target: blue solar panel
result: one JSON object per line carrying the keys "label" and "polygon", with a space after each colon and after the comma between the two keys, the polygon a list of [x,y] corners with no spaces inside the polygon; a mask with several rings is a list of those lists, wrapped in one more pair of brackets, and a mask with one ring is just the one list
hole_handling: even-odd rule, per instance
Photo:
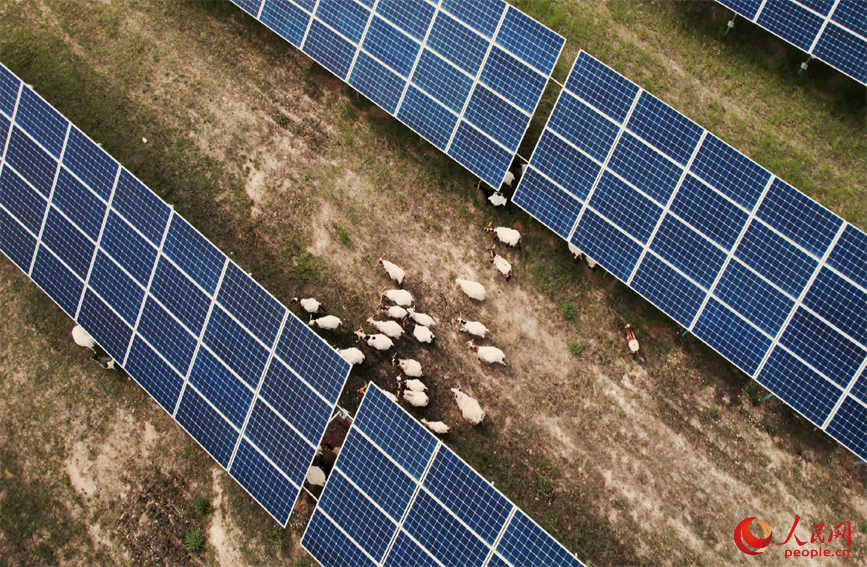
{"label": "blue solar panel", "polygon": [[260,5],[261,7],[262,0],[237,0],[237,5],[255,17],[258,13]]}
{"label": "blue solar panel", "polygon": [[442,0],[442,8],[467,24],[488,38],[492,37],[506,7],[504,0],[478,0],[472,3],[468,3],[462,0]]}
{"label": "blue solar panel", "polygon": [[484,543],[430,496],[426,491],[422,490],[417,495],[403,524],[403,529],[427,549],[444,565],[481,566],[490,550]]}
{"label": "blue solar panel", "polygon": [[253,392],[232,374],[227,367],[205,348],[200,348],[197,355],[189,376],[189,383],[195,386],[196,390],[213,404],[222,414],[228,420],[238,428],[242,426],[253,398]]}
{"label": "blue solar panel", "polygon": [[571,243],[602,265],[610,272],[623,281],[628,281],[631,274],[641,254],[642,246],[631,239],[624,233],[592,211],[587,209],[575,228]]}
{"label": "blue solar panel", "polygon": [[419,41],[422,41],[436,12],[435,8],[423,0],[379,0],[375,11],[383,16]]}
{"label": "blue solar panel", "polygon": [[261,21],[290,43],[296,47],[300,47],[310,21],[310,15],[301,9],[289,0],[266,0],[261,15]]}
{"label": "blue solar panel", "polygon": [[483,179],[490,180],[492,186],[499,187],[506,172],[511,165],[512,154],[493,142],[478,130],[465,122],[460,122],[449,149],[448,154]]}
{"label": "blue solar panel", "polygon": [[137,329],[137,333],[147,340],[154,349],[161,354],[174,368],[181,375],[186,375],[195,352],[198,337],[192,335],[152,298],[146,300]]}
{"label": "blue solar panel", "polygon": [[310,521],[301,542],[302,546],[324,567],[345,567],[349,565],[356,567],[377,567],[378,563],[373,561],[343,533],[338,529],[336,525],[317,508]]}
{"label": "blue solar panel", "polygon": [[867,346],[867,292],[860,290],[828,268],[823,268],[817,276],[803,300],[803,304],[862,344]]}
{"label": "blue solar panel", "polygon": [[144,299],[144,291],[134,280],[124,273],[117,264],[102,252],[98,251],[87,285],[92,289],[109,305],[131,326],[134,326]]}
{"label": "blue solar panel", "polygon": [[132,331],[109,307],[89,289],[85,292],[78,316],[78,321],[81,326],[86,329],[97,342],[114,360],[124,360],[131,339]]}
{"label": "blue solar panel", "polygon": [[426,42],[428,46],[471,76],[476,76],[487,53],[488,43],[457,20],[442,12],[438,12]]}
{"label": "blue solar panel", "polygon": [[159,246],[171,213],[169,206],[136,179],[126,170],[122,168],[112,203],[112,207],[137,229],[155,246]]}
{"label": "blue solar panel", "polygon": [[404,567],[408,566],[419,567],[441,567],[435,558],[429,555],[401,529],[396,539],[383,564],[383,567]]}
{"label": "blue solar panel", "polygon": [[479,83],[476,87],[465,111],[464,118],[478,127],[497,141],[513,150],[517,150],[524,132],[530,120],[529,116],[523,113],[486,88]]}
{"label": "blue solar panel", "polygon": [[163,253],[182,269],[188,276],[196,282],[209,294],[213,294],[215,290],[227,258],[212,244],[208,241],[185,220],[176,215],[173,218],[163,246]]}
{"label": "blue solar panel", "polygon": [[852,225],[847,225],[841,236],[826,260],[826,264],[834,268],[863,288],[867,288],[867,235]]}
{"label": "blue solar panel", "polygon": [[270,363],[262,384],[259,395],[289,423],[299,431],[310,444],[316,444],[327,425],[331,410],[330,406],[281,362],[274,357]]}
{"label": "blue solar panel", "polygon": [[149,292],[180,320],[194,336],[198,336],[204,324],[210,304],[210,299],[179,270],[165,258],[160,258],[155,271]]}
{"label": "blue solar panel", "polygon": [[508,500],[477,473],[450,451],[440,450],[437,454],[424,481],[424,487],[485,541],[490,545],[494,543],[513,507]]}
{"label": "blue solar panel", "polygon": [[579,566],[583,564],[520,510],[516,510],[497,548],[497,552],[507,559],[513,566],[520,567],[536,565]]}
{"label": "blue solar panel", "polygon": [[397,526],[394,522],[371,502],[338,471],[333,471],[328,481],[328,490],[323,492],[322,497],[317,507],[327,514],[365,551],[378,562],[383,558]]}
{"label": "blue solar panel", "polygon": [[771,336],[776,336],[794,305],[795,301],[761,278],[737,259],[733,258],[727,266],[714,291],[714,295],[738,312]]}
{"label": "blue solar panel", "polygon": [[775,347],[756,380],[815,424],[820,427],[841,395],[841,390],[782,348]]}
{"label": "blue solar panel", "polygon": [[759,9],[765,0],[716,0],[720,3],[727,6],[736,12],[751,20],[754,19]]}
{"label": "blue solar panel", "polygon": [[[44,246],[40,246],[36,254],[31,277],[67,314],[74,318],[81,298],[84,285],[82,280],[77,277],[52,254]],[[30,258],[27,258],[28,266]]]}
{"label": "blue solar panel", "polygon": [[867,369],[861,372],[861,375],[852,386],[850,392],[852,396],[860,400],[867,405]]}
{"label": "blue solar panel", "polygon": [[20,101],[15,119],[15,123],[28,133],[56,158],[60,157],[69,124],[69,122],[30,88],[24,88],[21,93]]}
{"label": "blue solar panel", "polygon": [[735,251],[735,255],[747,265],[794,297],[798,297],[817,266],[817,262],[809,256],[759,222],[753,220]]}
{"label": "blue solar panel", "polygon": [[106,252],[136,279],[143,287],[148,284],[157,256],[157,250],[142,237],[116,213],[112,209],[109,213],[100,241],[100,248]]}
{"label": "blue solar panel", "polygon": [[747,222],[748,214],[717,193],[688,173],[670,206],[670,210],[707,237],[724,248],[731,249]]}
{"label": "blue solar panel", "polygon": [[647,92],[643,91],[627,125],[629,130],[679,163],[685,166],[688,162],[702,135],[702,128]]}
{"label": "blue solar panel", "polygon": [[641,242],[646,244],[664,210],[652,201],[607,171],[602,176],[589,202],[590,206],[598,213]]}
{"label": "blue solar panel", "polygon": [[636,137],[624,131],[608,162],[607,167],[659,203],[665,205],[677,186],[684,170],[676,165]]}
{"label": "blue solar panel", "polygon": [[18,222],[3,209],[0,207],[0,250],[22,270],[26,273],[29,271],[36,245],[36,238],[32,235]]}
{"label": "blue solar panel", "polygon": [[716,189],[748,210],[752,210],[762,193],[770,178],[771,174],[754,162],[730,146],[720,140],[712,134],[708,133],[691,166],[690,171]]}
{"label": "blue solar panel", "polygon": [[86,236],[77,229],[53,207],[51,207],[42,234],[42,243],[47,246],[75,273],[82,279],[86,278],[93,256],[95,246]]}
{"label": "blue solar panel", "polygon": [[61,168],[52,199],[52,204],[60,210],[80,229],[94,241],[98,238],[106,211],[106,204],[98,197],[63,168]]}
{"label": "blue solar panel", "polygon": [[[843,27],[864,37],[867,37],[867,12],[863,0],[840,0],[837,4],[832,17],[833,21],[839,24]],[[825,0],[829,2],[833,5],[833,0]],[[822,13],[827,15],[827,10]]]}
{"label": "blue solar panel", "polygon": [[129,375],[137,381],[147,393],[153,397],[170,415],[173,413],[184,382],[183,377],[177,373],[156,354],[140,337],[136,335],[125,363],[125,368]]}
{"label": "blue solar panel", "polygon": [[310,26],[303,46],[304,52],[342,80],[345,80],[351,65],[356,48],[348,41],[314,18]]}
{"label": "blue solar panel", "polygon": [[600,163],[604,162],[613,144],[618,132],[618,127],[600,114],[568,93],[562,93],[560,98],[551,116],[547,127],[557,133]]}
{"label": "blue solar panel", "polygon": [[297,486],[301,485],[315,454],[315,447],[306,441],[298,432],[293,429],[276,413],[264,403],[257,402],[250,415],[244,434],[253,443],[281,469]]}
{"label": "blue solar panel", "polygon": [[716,300],[711,297],[692,330],[694,334],[750,375],[754,374],[771,345],[772,339],[768,337],[750,325]]}
{"label": "blue solar panel", "polygon": [[[579,199],[584,200],[592,188],[602,168],[590,158],[580,152],[551,131],[545,130],[533,155],[533,163],[534,167]],[[574,216],[566,229],[567,236],[574,221]]]}
{"label": "blue solar panel", "polygon": [[789,42],[803,50],[808,51],[821,28],[823,22],[823,18],[810,12],[797,4],[789,0],[766,1],[762,11],[758,18],[757,23]]}
{"label": "blue solar panel", "polygon": [[5,113],[7,117],[11,118],[13,113],[17,98],[20,84],[20,80],[4,66],[0,63],[0,112]]}
{"label": "blue solar panel", "polygon": [[0,140],[4,140],[4,144],[8,136],[9,130],[11,126],[11,122],[4,115],[0,114]]}
{"label": "blue solar panel", "polygon": [[276,339],[286,308],[275,299],[249,276],[240,270],[236,265],[229,262],[217,300],[230,313],[267,345],[271,345]]}
{"label": "blue solar panel", "polygon": [[26,227],[33,235],[38,235],[44,218],[47,205],[45,198],[35,191],[18,175],[11,168],[5,167],[0,175],[0,206],[4,207]]}
{"label": "blue solar panel", "polygon": [[780,343],[843,388],[847,386],[856,373],[867,352],[853,343],[805,309],[798,308],[780,339]]}
{"label": "blue solar panel", "polygon": [[700,236],[699,234],[671,216],[666,214],[650,246],[651,249],[706,289],[709,289],[723,265],[726,257],[725,253]]}
{"label": "blue solar panel", "polygon": [[202,340],[203,344],[207,345],[219,357],[251,388],[256,388],[264,370],[270,352],[257,341],[219,306],[213,306]]}
{"label": "blue solar panel", "polygon": [[461,112],[464,104],[468,97],[473,85],[473,80],[459,71],[431,51],[426,49],[422,53],[413,76],[413,82],[452,110],[457,113]]}
{"label": "blue solar panel", "polygon": [[521,207],[561,237],[567,239],[582,207],[582,203],[543,177],[534,168],[528,168],[522,179],[520,184],[512,199],[514,203]]}
{"label": "blue solar panel", "polygon": [[298,492],[298,487],[292,483],[268,462],[246,439],[242,439],[230,468],[230,474],[279,522],[285,524],[291,514]]}
{"label": "blue solar panel", "polygon": [[414,41],[380,17],[374,16],[364,39],[363,48],[380,61],[384,63],[403,77],[409,77],[420,48],[419,44]]}
{"label": "blue solar panel", "polygon": [[456,115],[440,105],[413,85],[409,85],[397,117],[413,129],[417,131],[443,151],[447,148],[450,136],[455,127],[458,119]]}
{"label": "blue solar panel", "polygon": [[492,47],[480,77],[480,81],[528,113],[533,113],[547,83],[547,78],[535,72],[517,59],[497,47]]}
{"label": "blue solar panel", "polygon": [[[835,0],[798,0],[799,3],[808,8],[826,17],[835,3]],[[846,3],[846,0],[842,1]]]}
{"label": "blue solar panel", "polygon": [[622,124],[639,91],[639,87],[583,51],[578,56],[573,66],[565,85],[566,90],[574,93],[617,122]]}
{"label": "blue solar panel", "polygon": [[818,257],[822,257],[844,221],[799,191],[777,178],[773,182],[768,192],[756,213],[757,217],[805,249]]}
{"label": "blue solar panel", "polygon": [[532,66],[545,75],[549,75],[553,70],[565,42],[563,38],[510,5],[496,38],[497,43]]}
{"label": "blue solar panel", "polygon": [[319,0],[315,14],[316,18],[320,20],[355,44],[359,43],[363,36],[365,27],[370,16],[370,12],[353,0]]}
{"label": "blue solar panel", "polygon": [[73,127],[70,132],[62,163],[71,170],[80,179],[98,194],[103,200],[107,201],[113,188],[119,164],[98,146],[77,129]]}
{"label": "blue solar panel", "polygon": [[639,266],[632,279],[631,286],[683,326],[688,327],[698,311],[706,294],[702,289],[670,267],[652,253],[647,253]]}
{"label": "blue solar panel", "polygon": [[390,113],[394,113],[406,84],[405,80],[365,53],[360,51],[348,82],[360,92]]}
{"label": "blue solar panel", "polygon": [[867,84],[867,41],[830,22],[826,27],[813,51],[813,55],[852,77],[863,84]]}
{"label": "blue solar panel", "polygon": [[843,402],[828,426],[826,431],[852,450],[863,459],[867,459],[867,408],[848,396]]}
{"label": "blue solar panel", "polygon": [[223,468],[227,467],[239,435],[236,429],[231,426],[211,405],[192,388],[188,386],[184,390],[175,416],[177,420],[187,431]]}
{"label": "blue solar panel", "polygon": [[10,165],[38,191],[45,197],[49,197],[58,164],[55,160],[17,127],[13,127],[5,157],[6,165]]}

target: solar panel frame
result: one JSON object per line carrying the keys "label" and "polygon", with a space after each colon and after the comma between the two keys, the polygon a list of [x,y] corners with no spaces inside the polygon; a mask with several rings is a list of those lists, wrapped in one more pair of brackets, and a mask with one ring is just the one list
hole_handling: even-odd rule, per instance
{"label": "solar panel frame", "polygon": [[[38,106],[66,127],[63,142],[52,155],[14,122],[21,96],[28,87],[19,81],[0,156],[0,178],[18,185],[0,190],[3,198],[15,191],[31,191],[36,208],[24,206],[11,213],[0,201],[0,250],[95,338],[119,364],[229,473],[240,446],[245,448],[235,479],[284,527],[303,480],[351,366],[295,316],[144,185],[42,99]],[[294,482],[265,455],[247,439],[245,427],[256,403],[242,404],[227,391],[223,409],[234,416],[234,425],[190,379],[197,356],[214,356],[207,346],[201,349],[215,305],[223,317],[259,346],[264,338],[272,343],[264,369],[254,379],[261,387],[286,322],[290,319],[307,331],[302,340],[283,345],[287,355],[314,353],[316,368],[329,370],[316,386],[308,385],[292,366],[285,367],[310,393],[295,400],[310,407],[296,408],[304,420],[313,413],[327,414],[299,436],[304,450]],[[39,191],[5,160],[13,138],[28,144],[18,155],[30,160],[27,151],[43,157],[50,174]],[[151,293],[160,265],[175,272],[170,286],[183,282],[186,289],[173,309],[165,304],[173,289],[166,288],[161,300]],[[277,495],[266,484],[251,476],[255,473],[290,484],[295,494]],[[158,349],[143,336],[141,326],[154,326],[168,336]],[[207,312],[198,323],[184,316],[183,309],[204,300]],[[172,337],[185,337],[174,366],[168,361],[176,355],[167,350]],[[0,64],[0,87],[5,88],[12,73]],[[94,215],[81,208],[84,201],[100,204]],[[223,278],[231,266],[232,281],[220,295]],[[258,399],[259,390],[245,384],[253,401]],[[67,154],[73,131],[75,155]],[[219,261],[218,278],[214,274],[213,261]],[[219,436],[232,432],[229,444]],[[77,268],[74,272],[64,261],[63,256]],[[93,185],[84,182],[78,173],[85,175]],[[86,235],[76,223],[89,228]],[[165,245],[173,238],[173,251]],[[272,317],[280,317],[277,330]],[[148,310],[160,314],[155,320]],[[157,329],[149,333],[153,341]]]}

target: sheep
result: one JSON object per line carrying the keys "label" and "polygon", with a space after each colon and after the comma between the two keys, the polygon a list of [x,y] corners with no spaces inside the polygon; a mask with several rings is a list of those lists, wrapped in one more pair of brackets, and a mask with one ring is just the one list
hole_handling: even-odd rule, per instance
{"label": "sheep", "polygon": [[496,253],[492,247],[488,251],[491,257],[491,261],[495,266],[500,273],[504,276],[506,281],[509,281],[512,275],[512,271],[511,264],[504,258]]}
{"label": "sheep", "polygon": [[378,264],[383,266],[391,279],[395,280],[400,288],[405,278],[405,271],[382,256],[377,261]]}
{"label": "sheep", "polygon": [[428,327],[414,323],[408,319],[405,319],[403,324],[408,334],[410,334],[420,342],[425,343],[432,343],[436,336],[430,331]]}
{"label": "sheep", "polygon": [[499,348],[488,346],[481,346],[475,345],[474,340],[472,340],[468,343],[470,350],[471,350],[477,353],[479,359],[491,364],[498,363],[506,366],[504,353]]}
{"label": "sheep", "polygon": [[501,193],[497,191],[490,195],[487,199],[494,207],[498,207],[507,205],[508,199]]}
{"label": "sheep", "polygon": [[358,338],[358,341],[364,341],[371,347],[377,350],[386,351],[393,348],[394,344],[389,338],[382,334],[367,335],[363,331],[363,329],[360,329],[355,333]]}
{"label": "sheep", "polygon": [[627,323],[626,330],[628,345],[631,353],[634,357],[638,353],[639,349],[639,344],[635,336],[634,331],[631,325]]}
{"label": "sheep", "polygon": [[337,351],[339,355],[351,365],[359,365],[363,363],[365,359],[364,354],[358,348],[353,347],[345,349],[340,349]]}
{"label": "sheep", "polygon": [[293,304],[300,304],[303,309],[308,313],[313,315],[325,313],[325,308],[320,302],[313,298],[300,299],[294,296],[289,302]]}
{"label": "sheep", "polygon": [[508,188],[510,188],[515,178],[514,174],[510,171],[507,171],[505,175],[504,174],[503,185],[504,185]]}
{"label": "sheep", "polygon": [[414,304],[412,296],[408,291],[391,289],[393,290],[383,290],[381,293],[381,300],[385,297],[397,305],[403,307],[409,307]]}
{"label": "sheep", "polygon": [[397,359],[395,354],[392,360],[392,365],[400,368],[402,372],[411,377],[422,377],[423,375],[421,366],[418,361],[410,359]]}
{"label": "sheep", "polygon": [[430,422],[423,418],[420,422],[432,431],[438,434],[447,434],[450,428],[448,425],[443,422],[439,421]]}
{"label": "sheep", "polygon": [[383,390],[382,393],[389,399],[395,403],[399,404],[399,401],[396,395],[390,392]]}
{"label": "sheep", "polygon": [[326,481],[326,477],[325,473],[321,467],[315,466],[311,466],[306,476],[306,480],[310,485],[315,486],[324,486]]}
{"label": "sheep", "polygon": [[520,248],[521,242],[521,235],[517,230],[506,227],[497,227],[493,228],[491,227],[492,223],[489,223],[484,229],[486,233],[493,233],[499,241],[511,247]]}
{"label": "sheep", "polygon": [[571,253],[576,261],[580,261],[580,260],[583,255],[590,269],[595,269],[597,263],[591,258],[585,254],[578,248],[574,245],[568,242],[568,248]]}
{"label": "sheep", "polygon": [[[417,379],[409,379],[404,382],[406,388],[411,391],[419,392],[423,392],[429,389],[421,381]],[[398,381],[400,381],[400,377],[398,377]]]}
{"label": "sheep", "polygon": [[468,332],[472,335],[484,338],[489,330],[485,327],[482,323],[474,321],[467,321],[459,317],[456,321],[462,325],[460,332]]}
{"label": "sheep", "polygon": [[423,392],[408,390],[403,392],[403,398],[410,403],[413,407],[426,407],[429,402],[429,396]]}
{"label": "sheep", "polygon": [[382,333],[391,338],[399,338],[403,334],[403,330],[400,324],[390,320],[388,321],[376,321],[371,317],[367,319],[367,323],[377,328]]}
{"label": "sheep", "polygon": [[434,319],[430,316],[426,314],[417,312],[412,308],[408,308],[407,311],[414,321],[419,324],[427,327],[434,326],[436,323]]}
{"label": "sheep", "polygon": [[75,343],[79,346],[93,350],[94,350],[97,344],[95,340],[91,337],[89,333],[77,324],[72,331],[72,336]]}
{"label": "sheep", "polygon": [[590,269],[595,269],[597,265],[597,262],[596,262],[591,258],[585,254],[584,256],[587,264]]}
{"label": "sheep", "polygon": [[482,302],[485,299],[486,293],[484,286],[482,284],[475,282],[458,278],[455,281],[461,288],[463,292],[471,298]]}
{"label": "sheep", "polygon": [[115,368],[115,362],[108,354],[102,355],[98,354],[95,350],[90,358],[95,361],[103,368],[107,370],[111,370]]}
{"label": "sheep", "polygon": [[328,316],[321,317],[317,319],[311,318],[308,325],[312,327],[318,327],[322,329],[329,330],[335,330],[343,323],[340,319],[335,316],[331,315],[326,315]]}
{"label": "sheep", "polygon": [[472,424],[476,425],[482,422],[485,417],[485,412],[479,405],[478,401],[464,393],[458,388],[453,388],[450,390],[454,393],[456,402],[464,418]]}
{"label": "sheep", "polygon": [[380,305],[379,307],[380,311],[384,311],[387,315],[389,317],[394,319],[403,320],[408,314],[407,310],[397,305],[392,306],[388,307]]}

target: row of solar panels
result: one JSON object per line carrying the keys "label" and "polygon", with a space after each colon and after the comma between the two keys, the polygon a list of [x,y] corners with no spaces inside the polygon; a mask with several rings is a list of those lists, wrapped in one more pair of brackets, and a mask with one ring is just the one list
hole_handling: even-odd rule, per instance
{"label": "row of solar panels", "polygon": [[582,52],[578,57],[514,197],[514,202],[597,262],[859,456],[867,455],[867,236],[599,61]]}
{"label": "row of solar panels", "polygon": [[859,0],[716,0],[738,14],[759,25],[797,47],[846,74],[863,84],[867,84],[867,2]]}
{"label": "row of solar panels", "polygon": [[566,40],[501,0],[440,0],[233,0],[236,4],[492,186],[500,187],[533,115]]}
{"label": "row of solar panels", "polygon": [[0,249],[78,323],[279,522],[285,525],[349,372],[348,363],[173,210],[6,68],[0,65],[0,140],[3,160],[0,164]]}
{"label": "row of solar panels", "polygon": [[516,567],[545,565],[578,566],[582,563],[398,405],[386,398],[376,385],[370,384],[301,543],[324,567],[363,566],[412,566]]}

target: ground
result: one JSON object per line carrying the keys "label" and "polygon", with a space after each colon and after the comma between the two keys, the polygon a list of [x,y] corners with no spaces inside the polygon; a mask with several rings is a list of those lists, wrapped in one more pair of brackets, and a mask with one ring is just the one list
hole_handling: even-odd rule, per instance
{"label": "ground", "polygon": [[[284,302],[294,295],[316,295],[345,325],[322,336],[340,348],[354,344],[353,332],[377,309],[378,292],[390,284],[375,260],[382,254],[406,269],[420,309],[437,318],[434,347],[401,340],[400,355],[422,361],[432,402],[415,416],[444,420],[454,427],[444,441],[583,560],[594,565],[746,565],[755,560],[737,552],[731,539],[735,524],[753,515],[773,526],[775,541],[783,541],[797,514],[802,518],[795,535],[809,540],[809,524],[852,522],[850,562],[813,561],[814,565],[859,564],[867,554],[865,472],[853,455],[774,398],[762,404],[763,389],[614,278],[573,262],[563,242],[527,215],[491,210],[471,175],[229,3],[7,2],[0,7],[0,58]],[[0,565],[113,563],[218,565],[315,563],[298,545],[312,502],[304,499],[284,531],[131,380],[101,370],[70,340],[71,320],[6,259],[0,259]],[[814,60],[803,77],[795,73],[803,54],[741,20],[726,40],[721,38],[730,13],[715,3],[528,1],[517,4],[568,38],[555,77],[562,82],[580,48],[592,53],[862,229],[867,225],[865,89]],[[354,412],[360,400],[356,390],[369,379],[394,392],[397,374],[387,358],[364,347],[368,360],[351,375],[340,404]],[[507,368],[485,366],[468,350],[455,318],[480,319],[492,330],[488,341],[506,352]],[[488,222],[517,228],[524,236],[521,250],[497,249],[513,264],[514,278],[507,284],[485,258],[492,239],[481,230]],[[456,385],[478,398],[488,415],[483,428],[463,423],[448,390]],[[558,92],[551,82],[520,154],[528,158]],[[474,303],[453,287],[455,277],[475,278],[488,288],[488,300]],[[630,358],[622,330],[627,322],[635,327],[643,351]],[[202,529],[207,541],[197,553],[183,547],[190,529]],[[766,565],[785,564],[779,547],[761,556]],[[213,510],[199,514],[192,502],[206,497]]]}

